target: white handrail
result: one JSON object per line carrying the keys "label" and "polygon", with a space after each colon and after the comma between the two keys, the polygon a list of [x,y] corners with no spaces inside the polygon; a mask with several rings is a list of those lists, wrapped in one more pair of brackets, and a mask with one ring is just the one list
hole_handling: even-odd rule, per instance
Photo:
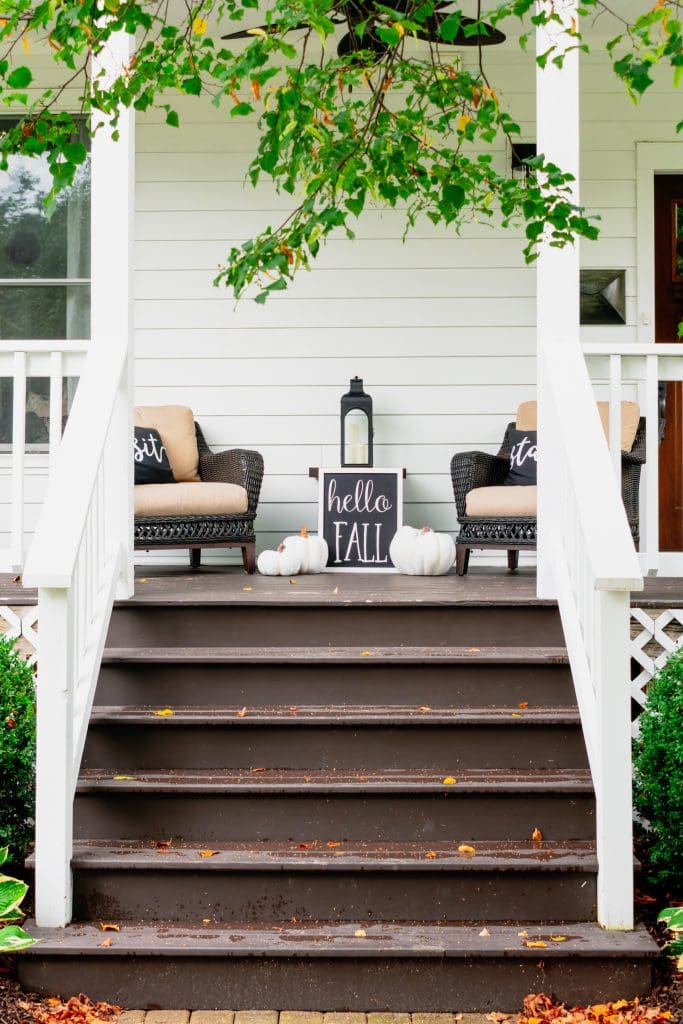
{"label": "white handrail", "polygon": [[[132,334],[131,254],[133,233],[133,113],[121,112],[117,123],[118,143],[107,132],[99,130],[92,143],[92,340],[63,438],[54,460],[46,497],[24,573],[24,583],[39,589],[40,647],[37,686],[36,831],[35,852],[35,911],[38,925],[63,928],[72,917],[71,859],[73,842],[73,802],[83,748],[114,600],[133,594]],[[106,76],[115,76],[129,59],[131,38],[122,33],[97,60]],[[56,373],[57,359],[48,351],[38,349],[38,355],[49,359]]]}

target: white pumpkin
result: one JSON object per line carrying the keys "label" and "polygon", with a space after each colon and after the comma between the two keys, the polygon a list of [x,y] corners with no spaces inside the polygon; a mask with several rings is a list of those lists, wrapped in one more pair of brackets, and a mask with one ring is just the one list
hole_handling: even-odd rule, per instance
{"label": "white pumpkin", "polygon": [[296,553],[300,562],[300,573],[305,574],[314,574],[322,572],[326,568],[328,559],[328,546],[324,538],[316,535],[310,536],[307,529],[303,527],[299,534],[285,538],[284,542],[285,548]]}
{"label": "white pumpkin", "polygon": [[447,573],[455,561],[455,543],[448,534],[437,533],[428,527],[418,530],[408,526],[403,526],[398,529],[391,542],[389,552],[392,562],[400,573],[410,575],[441,575]]}
{"label": "white pumpkin", "polygon": [[289,576],[296,575],[300,570],[300,563],[297,553],[292,549],[287,549],[284,544],[280,544],[276,550],[265,550],[258,557],[257,564],[258,570],[261,574],[269,576]]}

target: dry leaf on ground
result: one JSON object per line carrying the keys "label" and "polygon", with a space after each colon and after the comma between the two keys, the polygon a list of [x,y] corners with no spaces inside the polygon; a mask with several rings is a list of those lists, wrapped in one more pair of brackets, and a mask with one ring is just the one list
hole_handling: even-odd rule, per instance
{"label": "dry leaf on ground", "polygon": [[357,937],[361,938],[366,937],[366,933],[364,929],[360,928],[360,929],[356,930],[354,934],[356,938]]}
{"label": "dry leaf on ground", "polygon": [[447,776],[441,781],[445,785],[452,785],[457,783],[457,779],[451,776]]}
{"label": "dry leaf on ground", "polygon": [[547,943],[541,940],[530,940],[525,942],[525,946],[528,948],[547,948]]}
{"label": "dry leaf on ground", "polygon": [[458,852],[464,855],[472,855],[476,854],[476,848],[472,846],[464,844],[461,844],[458,848]]}
{"label": "dry leaf on ground", "polygon": [[115,1024],[122,1012],[120,1007],[101,1002],[92,1002],[87,996],[81,995],[64,1002],[58,999],[49,999],[42,1005],[32,1006],[31,1010],[37,1024]]}
{"label": "dry leaf on ground", "polygon": [[543,833],[539,828],[535,827],[532,833],[532,837],[531,837],[534,842],[539,842],[543,840]]}
{"label": "dry leaf on ground", "polygon": [[218,854],[219,851],[206,849],[200,851],[200,857],[205,858],[210,858]]}
{"label": "dry leaf on ground", "polygon": [[544,994],[530,994],[524,1000],[524,1008],[519,1017],[519,1024],[663,1024],[673,1019],[672,1013],[657,1006],[643,1006],[637,998],[630,1002],[624,998],[614,1002],[569,1008]]}
{"label": "dry leaf on ground", "polygon": [[243,718],[247,714],[248,708],[249,707],[245,706],[241,708],[241,710],[237,712],[237,717]]}
{"label": "dry leaf on ground", "polygon": [[434,859],[438,856],[436,852],[434,851],[428,851],[424,856],[428,859]]}
{"label": "dry leaf on ground", "polygon": [[100,922],[100,929],[105,932],[108,931],[120,932],[120,926],[117,924],[104,922]]}
{"label": "dry leaf on ground", "polygon": [[154,715],[160,717],[169,717],[174,715],[176,713],[170,708],[165,708],[163,709],[157,710],[153,712]]}

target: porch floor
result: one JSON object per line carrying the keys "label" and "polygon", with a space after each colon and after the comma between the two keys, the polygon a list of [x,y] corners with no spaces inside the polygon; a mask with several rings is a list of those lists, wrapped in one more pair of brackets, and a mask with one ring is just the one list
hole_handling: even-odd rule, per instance
{"label": "porch floor", "polygon": [[[176,603],[180,601],[198,605],[244,603],[247,594],[255,604],[369,604],[406,605],[423,603],[453,605],[529,604],[536,605],[553,604],[538,599],[535,592],[536,574],[534,567],[522,568],[512,574],[505,568],[485,567],[471,569],[467,576],[459,577],[454,572],[438,577],[414,577],[384,573],[326,573],[293,577],[294,583],[287,577],[248,576],[238,567],[204,567],[194,572],[182,566],[137,566],[134,603]],[[683,607],[683,577],[647,577],[643,591],[632,595],[632,605],[639,607]],[[31,605],[36,603],[37,591],[23,587],[20,580],[9,574],[0,574],[0,605]]]}

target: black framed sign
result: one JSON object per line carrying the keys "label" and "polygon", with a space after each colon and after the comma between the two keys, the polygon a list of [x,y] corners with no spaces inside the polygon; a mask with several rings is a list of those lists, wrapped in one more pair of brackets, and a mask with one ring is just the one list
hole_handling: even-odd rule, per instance
{"label": "black framed sign", "polygon": [[318,532],[327,542],[329,551],[327,571],[396,571],[389,555],[389,545],[397,529],[402,523],[403,469],[365,468],[320,469],[318,473],[319,485],[319,519]]}

